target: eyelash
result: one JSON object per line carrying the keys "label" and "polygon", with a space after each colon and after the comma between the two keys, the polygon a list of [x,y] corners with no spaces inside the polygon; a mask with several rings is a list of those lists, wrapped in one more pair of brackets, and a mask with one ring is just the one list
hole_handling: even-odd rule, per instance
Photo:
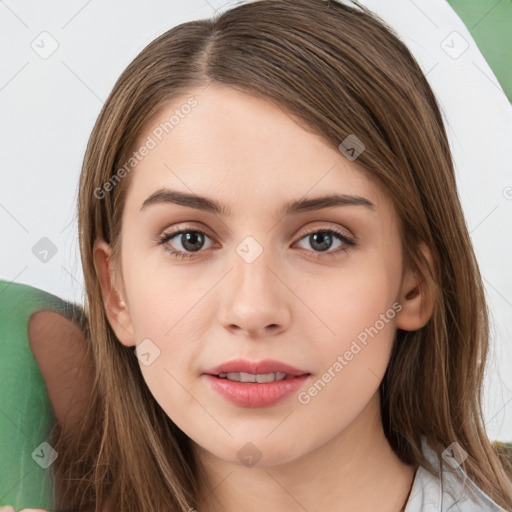
{"label": "eyelash", "polygon": [[[356,245],[355,240],[346,236],[344,233],[333,228],[314,228],[306,231],[299,239],[299,241],[314,233],[320,233],[336,235],[344,244],[343,248],[328,252],[316,251],[311,251],[318,253],[318,257],[332,257],[347,251],[351,248]],[[162,245],[167,244],[168,241],[183,233],[198,233],[209,238],[209,235],[201,229],[184,227],[186,228],[179,227],[178,229],[170,232],[164,233],[160,236],[158,244]],[[171,250],[168,245],[165,249],[169,254],[172,257],[176,259],[189,259],[194,257],[194,253],[188,253],[181,251]]]}

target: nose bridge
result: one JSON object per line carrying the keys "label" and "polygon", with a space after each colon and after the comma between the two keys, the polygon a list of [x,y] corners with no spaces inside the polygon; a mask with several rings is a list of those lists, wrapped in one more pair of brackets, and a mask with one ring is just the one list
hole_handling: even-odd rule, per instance
{"label": "nose bridge", "polygon": [[266,237],[264,241],[260,235],[260,242],[253,235],[247,235],[239,244],[235,250],[236,254],[233,258],[234,266],[233,278],[235,289],[235,296],[237,292],[244,293],[263,294],[275,294],[275,277],[269,268],[278,266],[275,248],[272,248],[269,241],[271,237]]}
{"label": "nose bridge", "polygon": [[286,300],[283,294],[283,286],[273,273],[278,272],[279,262],[275,249],[263,243],[270,244],[268,236],[262,244],[253,236],[249,235],[242,240],[235,250],[232,260],[233,268],[222,291],[223,295],[221,313],[221,320],[225,327],[231,327],[236,326],[248,331],[258,331],[269,326],[281,325],[287,320],[286,309]]}

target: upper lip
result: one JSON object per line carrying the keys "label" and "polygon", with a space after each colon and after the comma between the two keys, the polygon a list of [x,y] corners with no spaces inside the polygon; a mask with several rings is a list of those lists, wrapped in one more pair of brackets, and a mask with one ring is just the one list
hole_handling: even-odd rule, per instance
{"label": "upper lip", "polygon": [[298,376],[308,374],[310,373],[276,360],[267,359],[259,361],[253,361],[238,359],[223,363],[207,370],[203,373],[213,375],[218,375],[221,373],[238,373],[240,372],[254,374],[283,373],[292,376]]}

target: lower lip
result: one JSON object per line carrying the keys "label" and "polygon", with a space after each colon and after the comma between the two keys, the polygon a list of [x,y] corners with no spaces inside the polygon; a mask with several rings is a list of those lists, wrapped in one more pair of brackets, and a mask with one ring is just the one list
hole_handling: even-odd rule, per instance
{"label": "lower lip", "polygon": [[222,396],[236,405],[243,407],[265,407],[273,405],[279,402],[300,389],[303,384],[308,378],[309,374],[266,383],[244,383],[220,378],[206,374],[205,376],[215,391],[219,392]]}

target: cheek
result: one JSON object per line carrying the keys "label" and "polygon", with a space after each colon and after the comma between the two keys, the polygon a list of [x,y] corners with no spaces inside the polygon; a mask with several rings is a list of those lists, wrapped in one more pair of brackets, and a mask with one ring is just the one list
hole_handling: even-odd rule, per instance
{"label": "cheek", "polygon": [[304,409],[306,422],[311,421],[310,429],[314,427],[313,418],[317,418],[317,413],[322,415],[326,436],[335,434],[349,425],[363,410],[369,403],[377,392],[388,365],[396,330],[395,319],[398,305],[393,302],[393,295],[389,292],[386,279],[382,276],[378,279],[376,275],[366,278],[358,273],[353,273],[330,283],[327,294],[313,296],[311,304],[328,327],[316,325],[314,330],[308,325],[303,325],[309,339],[315,340],[316,372],[309,387],[305,388],[297,397],[298,401]]}
{"label": "cheek", "polygon": [[[201,342],[204,338],[204,326],[213,319],[204,316],[205,311],[198,302],[204,292],[200,293],[185,282],[173,280],[154,279],[149,273],[144,273],[146,279],[138,279],[132,282],[133,299],[130,305],[132,322],[138,346],[139,365],[144,379],[152,395],[169,417],[181,425],[181,414],[198,405],[189,391],[194,384],[198,371],[197,364],[201,350]],[[149,358],[149,364],[145,364]]]}
{"label": "cheek", "polygon": [[147,263],[138,265],[134,260],[132,266],[126,265],[125,291],[129,298],[130,318],[135,335],[136,343],[141,349],[137,348],[137,354],[144,352],[152,362],[146,366],[144,358],[139,358],[142,373],[157,401],[171,403],[177,399],[183,400],[181,384],[188,389],[198,371],[197,363],[205,335],[205,331],[214,320],[215,307],[204,308],[207,301],[201,300],[212,286],[210,278],[194,279],[191,271],[186,272],[182,269],[172,269],[158,265],[152,266]]}
{"label": "cheek", "polygon": [[[339,272],[326,274],[325,284],[319,276],[298,291],[303,297],[308,289],[307,305],[315,314],[308,315],[308,321],[301,323],[307,339],[314,340],[315,353],[318,363],[316,377],[321,380],[316,387],[327,407],[330,400],[334,397],[356,407],[368,401],[377,389],[387,367],[396,331],[396,315],[401,306],[396,301],[396,277],[393,272],[377,259],[339,269]],[[316,394],[313,388],[311,395]]]}
{"label": "cheek", "polygon": [[155,250],[155,255],[151,257],[127,260],[125,268],[125,290],[130,302],[130,317],[137,336],[149,337],[153,336],[158,339],[166,339],[190,321],[188,314],[197,304],[204,292],[202,283],[209,279],[197,279],[190,271],[183,268],[172,268],[171,263]]}
{"label": "cheek", "polygon": [[[325,273],[325,277],[319,276],[307,279],[296,288],[297,295],[304,300],[311,312],[307,317],[306,328],[315,330],[327,344],[341,350],[345,344],[376,324],[378,330],[389,335],[389,331],[393,331],[395,312],[392,308],[396,294],[394,279],[386,270],[382,263],[375,262],[371,264],[350,265],[335,272]],[[381,320],[381,315],[385,315],[384,324]]]}

